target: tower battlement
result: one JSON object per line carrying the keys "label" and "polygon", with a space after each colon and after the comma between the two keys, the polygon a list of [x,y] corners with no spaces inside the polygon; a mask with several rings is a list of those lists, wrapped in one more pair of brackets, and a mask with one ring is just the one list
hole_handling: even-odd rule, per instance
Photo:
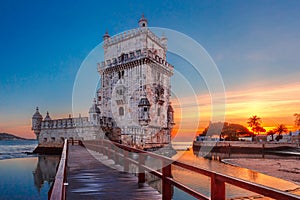
{"label": "tower battlement", "polygon": [[143,52],[140,48],[134,52],[133,51],[129,52],[123,53],[118,57],[107,60],[100,63],[98,63],[98,72],[101,73],[106,70],[111,70],[115,67],[122,67],[127,68],[125,67],[130,67],[131,65],[137,63],[134,61],[143,60],[147,60],[147,59],[152,62],[161,65],[166,70],[173,74],[173,72],[174,66],[169,63],[161,57],[152,52],[151,50],[143,49]]}

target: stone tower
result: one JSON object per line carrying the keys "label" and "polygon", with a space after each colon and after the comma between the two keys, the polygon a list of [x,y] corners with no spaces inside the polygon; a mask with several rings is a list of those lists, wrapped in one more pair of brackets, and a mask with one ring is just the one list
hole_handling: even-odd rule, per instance
{"label": "stone tower", "polygon": [[122,33],[111,38],[107,31],[103,37],[104,42],[103,46],[104,50],[104,61],[98,64],[98,69],[101,79],[101,84],[100,88],[97,92],[98,104],[101,110],[101,116],[105,116],[111,118],[115,121],[117,127],[121,128],[121,138],[122,142],[139,146],[150,144],[165,144],[170,142],[170,134],[174,124],[173,117],[173,110],[170,103],[171,89],[170,79],[173,74],[174,67],[166,61],[167,43],[167,39],[165,36],[159,37],[152,32],[148,27],[148,21],[143,15],[138,22],[138,28]]}

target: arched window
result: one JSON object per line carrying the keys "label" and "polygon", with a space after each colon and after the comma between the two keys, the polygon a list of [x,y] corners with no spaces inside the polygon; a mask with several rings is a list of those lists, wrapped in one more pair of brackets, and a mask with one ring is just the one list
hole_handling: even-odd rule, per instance
{"label": "arched window", "polygon": [[124,109],[125,108],[121,107],[119,109],[119,115],[122,116],[124,115]]}

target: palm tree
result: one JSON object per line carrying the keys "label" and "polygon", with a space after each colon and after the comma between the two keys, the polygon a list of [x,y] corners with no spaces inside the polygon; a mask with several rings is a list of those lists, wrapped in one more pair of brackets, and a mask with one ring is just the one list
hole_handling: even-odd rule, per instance
{"label": "palm tree", "polygon": [[295,118],[295,125],[296,127],[300,127],[300,114],[296,113],[294,114]]}
{"label": "palm tree", "polygon": [[274,130],[275,133],[278,133],[278,137],[277,135],[276,139],[278,142],[281,138],[282,140],[282,133],[287,133],[288,132],[288,128],[283,124],[279,124]]}
{"label": "palm tree", "polygon": [[249,127],[251,127],[251,130],[255,133],[261,132],[259,131],[262,130],[261,127],[262,129],[261,124],[261,118],[256,115],[253,116],[248,119],[248,123],[247,121]]}

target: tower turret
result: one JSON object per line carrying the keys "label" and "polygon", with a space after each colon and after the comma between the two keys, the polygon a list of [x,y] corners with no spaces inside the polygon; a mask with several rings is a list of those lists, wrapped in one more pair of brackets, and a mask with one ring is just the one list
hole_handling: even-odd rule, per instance
{"label": "tower turret", "polygon": [[44,121],[51,121],[51,118],[48,111],[47,110],[46,117],[45,116]]}
{"label": "tower turret", "polygon": [[139,26],[139,27],[143,28],[144,27],[148,27],[148,22],[146,18],[145,19],[144,14],[142,14],[142,16],[138,22]]}
{"label": "tower turret", "polygon": [[39,135],[41,131],[41,125],[43,118],[41,114],[39,113],[39,109],[40,108],[36,107],[36,111],[33,116],[32,119],[32,129],[34,132],[38,140]]}
{"label": "tower turret", "polygon": [[144,126],[148,125],[151,120],[150,117],[150,106],[151,106],[149,101],[146,96],[141,98],[138,105],[139,109],[139,121],[140,125]]}
{"label": "tower turret", "polygon": [[100,114],[101,114],[100,110],[97,105],[96,103],[96,99],[94,99],[93,103],[89,110],[90,120],[90,122],[94,125],[98,125],[100,122]]}
{"label": "tower turret", "polygon": [[[165,51],[167,51],[167,38],[164,33],[163,33],[160,39],[161,42]],[[164,59],[165,59],[165,58],[164,57]]]}
{"label": "tower turret", "polygon": [[174,111],[171,105],[171,102],[170,102],[167,110],[167,114],[168,128],[172,129],[175,124],[174,121]]}
{"label": "tower turret", "polygon": [[108,32],[107,30],[103,36],[103,39],[104,43],[107,43],[109,38],[110,38],[110,34],[109,36]]}

